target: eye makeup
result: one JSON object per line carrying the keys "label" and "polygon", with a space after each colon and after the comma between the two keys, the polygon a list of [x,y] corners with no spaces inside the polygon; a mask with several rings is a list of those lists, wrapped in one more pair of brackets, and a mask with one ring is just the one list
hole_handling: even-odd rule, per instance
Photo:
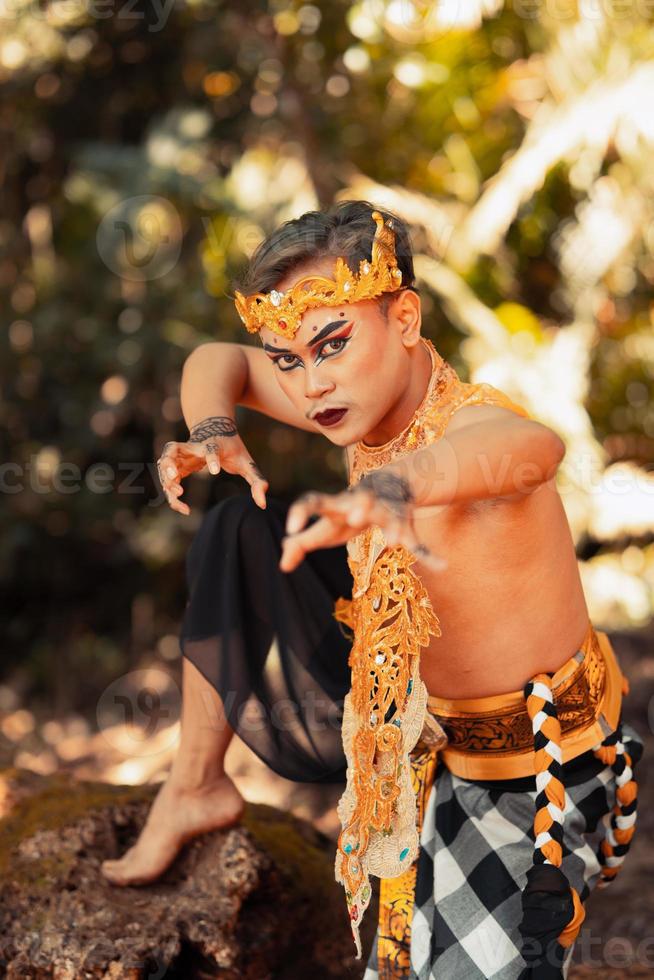
{"label": "eye makeup", "polygon": [[[326,339],[319,344],[318,351],[317,363],[335,356],[345,349],[350,339],[354,325],[354,321],[339,321],[334,325],[334,329],[339,323],[346,323],[346,328],[339,333]],[[275,357],[270,358],[280,371],[287,372],[293,370],[301,361],[295,353],[288,351],[279,351]],[[297,358],[296,362],[283,368],[282,363],[286,357]],[[323,351],[329,348],[333,344],[338,344],[337,349],[327,356],[323,355]],[[266,344],[266,350],[276,350],[267,345]]]}

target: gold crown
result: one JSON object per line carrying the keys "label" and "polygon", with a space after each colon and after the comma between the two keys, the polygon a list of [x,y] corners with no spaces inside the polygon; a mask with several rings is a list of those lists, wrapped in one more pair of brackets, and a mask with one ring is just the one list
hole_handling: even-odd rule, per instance
{"label": "gold crown", "polygon": [[265,327],[289,339],[293,338],[300,325],[303,312],[310,307],[339,305],[345,302],[351,303],[376,297],[385,292],[397,291],[402,286],[402,273],[397,265],[392,218],[385,221],[380,212],[374,210],[371,215],[377,226],[372,244],[371,260],[361,260],[358,274],[353,274],[343,257],[337,256],[333,280],[322,276],[308,275],[299,280],[287,291],[272,290],[268,293],[257,293],[247,297],[235,290],[235,305],[240,317],[249,332],[256,332]]}

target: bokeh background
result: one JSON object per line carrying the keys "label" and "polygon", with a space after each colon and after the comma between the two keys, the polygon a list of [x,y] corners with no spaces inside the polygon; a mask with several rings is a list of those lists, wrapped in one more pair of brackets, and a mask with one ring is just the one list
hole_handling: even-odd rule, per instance
{"label": "bokeh background", "polygon": [[[365,198],[395,211],[410,223],[426,333],[465,381],[490,381],[563,436],[568,450],[558,476],[593,622],[612,636],[632,684],[629,719],[649,739],[654,685],[654,300],[654,40],[651,5],[642,0],[442,0],[369,0],[315,4],[283,1],[5,0],[0,4],[0,286],[2,329],[0,579],[3,613],[0,691],[0,760],[46,774],[63,767],[116,782],[159,780],[166,773],[176,737],[181,669],[177,633],[185,601],[184,558],[205,509],[227,494],[248,492],[238,477],[197,475],[185,483],[190,517],[171,512],[159,493],[154,462],[166,441],[188,437],[178,398],[182,363],[205,340],[250,342],[230,299],[233,281],[260,240],[282,221],[343,198]],[[270,482],[270,493],[289,499],[310,486],[336,490],[345,485],[341,452],[318,436],[292,430],[240,407],[236,416],[245,442]],[[254,797],[266,775],[241,756],[232,766]],[[301,813],[316,814],[303,787],[286,797]],[[143,739],[126,732],[130,721],[146,724]]]}

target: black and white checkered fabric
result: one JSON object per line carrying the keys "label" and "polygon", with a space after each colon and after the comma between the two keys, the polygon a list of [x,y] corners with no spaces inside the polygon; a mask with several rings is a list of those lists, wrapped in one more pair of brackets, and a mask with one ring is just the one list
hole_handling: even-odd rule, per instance
{"label": "black and white checkered fabric", "polygon": [[[522,917],[521,896],[533,858],[534,839],[533,828],[536,792],[535,779],[527,777],[506,781],[470,781],[456,777],[440,762],[427,803],[422,829],[411,936],[409,980],[525,980],[531,975],[520,953],[521,939],[518,927]],[[597,851],[615,799],[616,778],[610,766],[605,766],[589,751],[563,766],[565,797],[562,870],[584,903],[601,875]],[[623,722],[623,738],[632,758],[639,758],[644,744],[634,729]],[[363,980],[379,980],[376,935]],[[562,976],[567,976],[574,946],[568,949]]]}

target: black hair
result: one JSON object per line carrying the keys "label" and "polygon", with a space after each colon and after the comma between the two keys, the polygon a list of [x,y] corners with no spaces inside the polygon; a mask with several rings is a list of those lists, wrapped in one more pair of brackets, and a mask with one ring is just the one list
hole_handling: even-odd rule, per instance
{"label": "black hair", "polygon": [[[377,228],[371,214],[375,210],[379,211],[385,220],[392,219],[395,238],[395,256],[402,275],[401,285],[416,292],[412,250],[408,229],[404,221],[392,212],[364,200],[344,200],[334,204],[324,211],[308,211],[298,218],[285,221],[257,247],[244,274],[236,283],[236,288],[246,295],[269,292],[290,272],[330,256],[342,256],[354,274],[358,273],[360,261],[370,258],[373,238]],[[379,305],[383,316],[387,319],[389,306],[396,293],[388,291],[379,297]]]}

